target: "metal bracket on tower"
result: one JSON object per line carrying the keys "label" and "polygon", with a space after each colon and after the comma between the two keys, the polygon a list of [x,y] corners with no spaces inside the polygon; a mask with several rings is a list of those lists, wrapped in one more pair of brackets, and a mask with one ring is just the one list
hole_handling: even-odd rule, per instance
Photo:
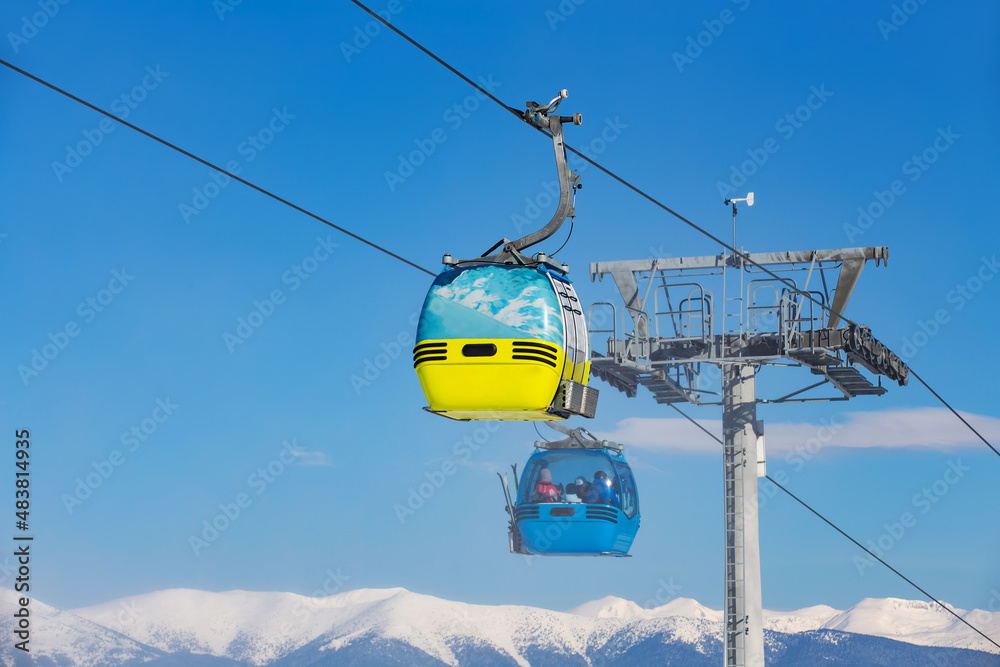
{"label": "metal bracket on tower", "polygon": [[[632,398],[642,384],[660,405],[686,401],[699,405],[722,405],[723,421],[725,580],[724,599],[724,664],[728,667],[762,667],[764,663],[759,541],[758,480],[767,475],[763,423],[756,418],[756,404],[836,400],[886,393],[885,387],[873,385],[854,364],[905,385],[909,371],[904,362],[861,325],[837,327],[864,265],[871,260],[878,265],[888,259],[887,247],[868,247],[749,253],[737,246],[734,221],[733,253],[690,257],[665,257],[591,263],[591,279],[612,276],[622,303],[598,302],[599,321],[592,306],[588,327],[592,340],[600,346],[595,334],[605,335],[604,347],[593,355],[591,372]],[[824,379],[772,400],[756,398],[756,369],[764,365],[789,365],[788,361]],[[722,371],[722,393],[700,384],[701,364],[713,364]],[[801,396],[823,385],[835,388],[840,396]],[[744,199],[726,200],[736,214],[735,201],[751,202],[752,193]],[[774,267],[781,275],[764,276],[764,267]],[[833,271],[837,277],[834,291],[826,278]],[[722,301],[714,299],[712,290],[722,287]]]}

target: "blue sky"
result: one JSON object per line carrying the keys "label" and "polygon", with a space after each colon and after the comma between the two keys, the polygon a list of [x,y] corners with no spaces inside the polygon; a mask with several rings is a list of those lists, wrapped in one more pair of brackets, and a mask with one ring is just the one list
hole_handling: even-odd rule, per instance
{"label": "blue sky", "polygon": [[[642,604],[677,593],[719,607],[722,593],[721,467],[716,444],[643,394],[631,400],[602,385],[597,418],[585,426],[626,440],[641,495],[643,523],[629,559],[526,559],[508,554],[497,472],[526,460],[537,437],[530,424],[453,423],[427,414],[408,352],[429,277],[234,182],[4,68],[0,73],[0,274],[7,284],[0,400],[5,433],[31,429],[35,595],[56,607],[74,607],[169,587],[295,591],[395,586],[468,602],[532,604],[561,610],[610,593]],[[778,8],[751,0],[705,3],[420,3],[389,3],[397,25],[512,106],[570,90],[561,112],[584,114],[584,125],[566,129],[567,141],[723,239],[731,232],[719,184],[757,193],[756,205],[740,214],[740,243],[753,252],[885,244],[891,251],[889,266],[866,268],[847,312],[905,357],[923,377],[997,443],[1000,421],[989,379],[999,364],[988,337],[997,324],[995,180],[998,149],[998,9],[990,3],[842,3]],[[543,192],[555,175],[549,142],[343,0],[285,3],[49,3],[18,0],[0,9],[3,58],[243,176],[434,271],[443,253],[468,257],[517,232],[520,219],[547,220]],[[916,382],[877,399],[759,408],[768,425],[769,473],[785,472],[789,488],[863,542],[883,540],[886,559],[935,595],[963,608],[1000,608],[996,493],[1000,462]],[[824,603],[843,608],[867,597],[920,597],[882,566],[859,566],[860,551],[789,499],[765,494],[761,517],[764,605],[784,609]],[[589,281],[589,261],[712,254],[720,248],[590,167],[583,169],[574,236],[562,254],[585,302],[615,298],[613,284]],[[810,376],[762,372],[758,391],[771,398]],[[837,438],[805,457],[795,451],[827,422],[839,425]],[[395,510],[424,482],[435,490],[411,516]],[[718,408],[688,409],[699,420],[719,420]],[[2,496],[13,498],[11,464]],[[213,538],[204,522],[227,526]]]}

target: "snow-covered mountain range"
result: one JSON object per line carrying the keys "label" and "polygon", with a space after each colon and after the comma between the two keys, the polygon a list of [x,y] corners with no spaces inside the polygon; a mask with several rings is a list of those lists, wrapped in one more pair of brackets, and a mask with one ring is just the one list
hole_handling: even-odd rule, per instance
{"label": "snow-covered mountain range", "polygon": [[[512,605],[490,606],[456,602],[396,589],[360,589],[317,599],[294,594],[233,591],[218,593],[180,589],[155,592],[70,611],[59,610],[36,601],[31,602],[31,654],[16,650],[9,639],[2,644],[0,659],[5,665],[23,664],[100,666],[247,665],[285,667],[311,665],[614,665],[717,665],[721,660],[721,613],[683,597],[651,610],[619,598],[605,597],[564,612]],[[932,603],[892,599],[867,599],[844,612],[823,605],[790,612],[765,612],[768,665],[834,664],[839,665],[1000,665],[1000,650]],[[992,638],[1000,638],[1000,613],[954,610]],[[0,633],[12,638],[17,594],[0,590]]]}

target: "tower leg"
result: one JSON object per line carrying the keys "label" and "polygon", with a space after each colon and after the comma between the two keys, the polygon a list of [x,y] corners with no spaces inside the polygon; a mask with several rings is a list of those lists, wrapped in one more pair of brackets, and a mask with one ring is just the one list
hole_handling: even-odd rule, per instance
{"label": "tower leg", "polygon": [[725,364],[723,370],[724,494],[725,557],[724,634],[724,667],[763,667],[764,663],[757,501],[757,440],[754,428],[756,421],[755,373],[753,365]]}

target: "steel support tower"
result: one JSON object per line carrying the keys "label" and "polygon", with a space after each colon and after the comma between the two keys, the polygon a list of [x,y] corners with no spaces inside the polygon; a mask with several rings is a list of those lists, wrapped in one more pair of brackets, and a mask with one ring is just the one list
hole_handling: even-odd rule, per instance
{"label": "steel support tower", "polygon": [[[905,385],[909,371],[905,364],[862,325],[840,325],[843,312],[866,263],[874,260],[877,265],[888,261],[887,247],[839,249],[600,262],[589,265],[592,281],[612,276],[623,302],[596,302],[587,314],[593,348],[592,374],[633,398],[643,385],[659,404],[721,405],[723,433],[724,547],[724,667],[762,667],[764,658],[757,501],[758,478],[766,475],[762,422],[756,419],[756,404],[843,400],[862,395],[881,395],[887,390],[869,380],[858,367]],[[807,386],[773,399],[757,398],[756,370],[765,365],[800,367],[815,376]],[[717,304],[714,294],[723,294]]]}

